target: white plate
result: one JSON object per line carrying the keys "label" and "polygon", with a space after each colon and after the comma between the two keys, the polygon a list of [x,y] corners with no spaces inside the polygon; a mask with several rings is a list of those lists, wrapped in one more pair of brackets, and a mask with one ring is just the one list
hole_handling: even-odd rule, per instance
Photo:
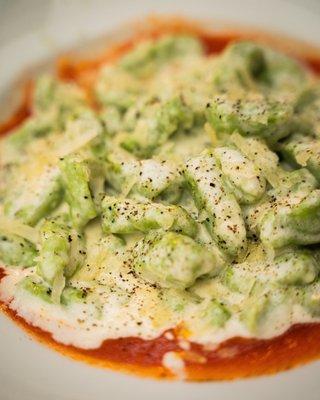
{"label": "white plate", "polygon": [[[212,0],[155,0],[118,0],[112,1],[74,0],[60,1],[22,0],[18,1],[0,0],[0,97],[4,94],[6,88],[17,75],[35,63],[43,61],[60,51],[102,34],[109,33],[123,23],[152,12],[177,14],[199,18],[234,21],[238,23],[252,25],[268,30],[281,32],[319,45],[320,29],[320,3],[315,0],[294,1]],[[299,399],[320,400],[319,362],[275,376],[225,383],[210,383],[194,384],[179,382],[162,382],[136,378],[88,366],[68,359],[33,341],[10,321],[0,315],[0,400],[100,400],[105,399],[116,400],[133,399],[172,400],[224,400],[233,399],[242,400],[287,399],[294,400]]]}

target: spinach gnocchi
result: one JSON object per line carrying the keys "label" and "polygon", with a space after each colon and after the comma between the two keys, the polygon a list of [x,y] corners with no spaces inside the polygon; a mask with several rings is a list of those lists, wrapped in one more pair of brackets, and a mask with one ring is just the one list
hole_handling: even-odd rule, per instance
{"label": "spinach gnocchi", "polygon": [[[189,339],[201,344],[213,343],[237,336],[266,338],[278,335],[295,323],[314,322],[320,315],[320,186],[319,82],[303,65],[287,56],[264,46],[251,42],[233,42],[219,55],[207,55],[199,39],[187,35],[169,35],[139,43],[114,63],[101,65],[89,96],[83,87],[48,75],[40,76],[35,83],[31,116],[0,141],[0,259],[6,274],[0,283],[0,298],[5,301],[9,299],[22,316],[41,327],[46,325],[45,318],[52,319],[47,328],[58,338],[85,348],[95,348],[106,338],[137,336],[145,339],[154,338],[171,328],[183,325],[189,332]],[[70,329],[79,333],[70,339],[62,329]]]}

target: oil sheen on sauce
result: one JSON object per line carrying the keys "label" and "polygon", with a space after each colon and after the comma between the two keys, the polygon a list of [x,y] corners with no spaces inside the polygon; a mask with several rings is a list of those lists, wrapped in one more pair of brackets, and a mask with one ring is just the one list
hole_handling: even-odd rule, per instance
{"label": "oil sheen on sauce", "polygon": [[[234,337],[223,342],[216,348],[210,349],[198,344],[180,341],[179,327],[165,332],[157,338],[149,340],[133,337],[128,337],[104,340],[100,347],[92,349],[85,349],[70,345],[63,344],[53,339],[50,333],[28,323],[3,303],[1,307],[5,314],[41,342],[70,357],[95,365],[128,372],[138,375],[149,376],[159,378],[182,378],[192,380],[226,380],[275,373],[320,358],[320,324],[310,323],[295,325],[281,335],[271,339],[258,339]],[[58,64],[58,74],[63,79],[76,81],[90,91],[90,83],[95,72],[102,63],[112,61],[131,48],[136,40],[132,39],[114,47],[104,55],[93,60],[77,61],[61,59]],[[209,54],[220,52],[231,41],[244,36],[239,33],[215,34],[209,33],[198,28],[194,28],[193,32],[201,38]],[[15,114],[7,121],[0,126],[0,134],[5,134],[18,125],[31,114],[30,101],[32,94],[32,83],[26,86],[23,102]],[[315,73],[320,73],[320,56],[312,54],[302,59]],[[184,31],[184,24],[170,26],[161,26],[148,34],[154,36],[173,31]],[[5,276],[4,272],[0,267],[0,280]],[[188,31],[192,30],[188,24]]]}

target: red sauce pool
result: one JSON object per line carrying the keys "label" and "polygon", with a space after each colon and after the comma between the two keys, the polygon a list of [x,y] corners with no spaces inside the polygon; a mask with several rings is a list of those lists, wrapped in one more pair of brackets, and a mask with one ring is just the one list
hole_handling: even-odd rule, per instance
{"label": "red sauce pool", "polygon": [[[215,351],[207,351],[202,346],[192,343],[189,351],[182,350],[176,339],[170,340],[163,335],[155,340],[147,340],[131,337],[106,340],[99,349],[86,350],[64,345],[53,340],[50,333],[30,325],[5,305],[1,304],[1,308],[8,316],[38,340],[68,356],[91,364],[128,372],[138,375],[149,376],[159,378],[173,378],[172,373],[162,365],[162,358],[167,351],[177,351],[185,361],[187,379],[194,380],[225,380],[276,373],[313,360],[320,358],[320,324],[306,324],[296,325],[282,335],[269,340],[234,338],[222,343]],[[137,37],[116,45],[100,56],[95,59],[75,61],[69,58],[61,58],[58,62],[57,70],[60,78],[67,80],[74,80],[88,90],[90,97],[90,89],[97,69],[102,63],[112,62],[131,48],[136,40],[140,40],[141,34]],[[190,24],[181,22],[179,24],[167,25],[162,25],[148,32],[147,36],[155,37],[167,32],[191,32],[199,36],[203,42],[208,54],[221,52],[229,42],[246,36],[240,33],[213,34],[195,26],[191,29]],[[0,134],[5,134],[21,124],[31,113],[32,83],[26,86],[23,101],[16,113],[8,120],[0,125]],[[315,74],[320,74],[320,51],[319,53],[304,55],[301,59]],[[0,267],[0,281],[3,276],[3,271]]]}
{"label": "red sauce pool", "polygon": [[5,121],[0,124],[0,136],[9,133],[13,129],[20,125],[25,119],[31,115],[31,106],[32,100],[33,84],[31,80],[25,84],[23,91],[22,99],[21,103],[14,113]]}

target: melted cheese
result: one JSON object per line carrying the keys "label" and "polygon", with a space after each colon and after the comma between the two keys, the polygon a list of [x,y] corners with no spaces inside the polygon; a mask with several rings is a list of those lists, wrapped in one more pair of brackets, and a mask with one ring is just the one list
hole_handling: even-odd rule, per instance
{"label": "melted cheese", "polygon": [[163,365],[173,373],[176,377],[180,379],[184,379],[185,377],[185,372],[184,368],[185,368],[184,362],[180,355],[178,353],[174,352],[168,352],[164,354],[163,361],[162,360]]}
{"label": "melted cheese", "polygon": [[[201,344],[212,349],[222,342],[233,337],[256,337],[266,339],[282,334],[294,323],[315,322],[315,318],[311,317],[301,306],[296,305],[288,312],[287,306],[280,306],[265,319],[258,332],[254,335],[248,331],[240,321],[236,313],[229,319],[223,328],[218,329],[205,322],[201,316],[198,305],[188,305],[182,313],[174,313],[166,305],[159,301],[157,290],[146,284],[142,285],[136,278],[128,278],[132,275],[114,274],[113,279],[121,281],[124,286],[120,289],[110,291],[108,286],[102,285],[96,290],[94,298],[88,296],[86,301],[63,306],[51,304],[31,295],[19,287],[19,283],[25,276],[32,276],[33,270],[21,270],[6,268],[7,276],[0,282],[0,300],[6,303],[30,324],[52,333],[54,339],[66,345],[72,345],[85,349],[99,348],[104,340],[132,336],[139,337],[143,339],[153,339],[161,335],[166,331],[180,325],[185,326],[185,330],[180,333],[181,339]],[[239,294],[234,294],[233,302],[239,301]],[[125,289],[130,289],[134,292],[130,297]],[[100,307],[96,307],[100,299]]]}

